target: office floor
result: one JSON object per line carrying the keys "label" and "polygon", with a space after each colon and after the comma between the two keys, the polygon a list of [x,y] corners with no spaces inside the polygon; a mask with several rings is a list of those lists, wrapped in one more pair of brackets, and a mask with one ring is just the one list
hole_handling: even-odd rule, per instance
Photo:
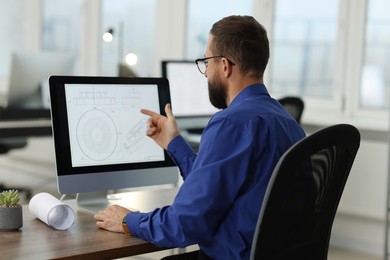
{"label": "office floor", "polygon": [[[334,247],[330,248],[328,256],[328,260],[380,260],[383,259],[379,256],[375,256],[361,253],[344,249],[338,248],[332,248]],[[178,253],[178,251],[176,250],[166,250],[159,252],[153,253],[137,256],[127,258],[123,258],[123,259],[130,260],[153,260],[160,259],[165,256],[169,255],[173,253]],[[197,247],[193,246],[188,248],[188,251],[197,249]]]}
{"label": "office floor", "polygon": [[330,248],[328,256],[328,260],[381,260],[382,258],[383,257],[365,254],[344,249],[336,248]]}

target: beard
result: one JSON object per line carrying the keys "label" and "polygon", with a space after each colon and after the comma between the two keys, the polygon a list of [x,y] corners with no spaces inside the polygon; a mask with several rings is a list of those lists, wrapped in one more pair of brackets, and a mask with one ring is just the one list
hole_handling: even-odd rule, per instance
{"label": "beard", "polygon": [[208,82],[208,84],[209,98],[212,105],[218,109],[223,109],[227,108],[226,101],[227,98],[226,87],[224,86],[220,77],[220,75],[216,76],[215,76],[214,80]]}

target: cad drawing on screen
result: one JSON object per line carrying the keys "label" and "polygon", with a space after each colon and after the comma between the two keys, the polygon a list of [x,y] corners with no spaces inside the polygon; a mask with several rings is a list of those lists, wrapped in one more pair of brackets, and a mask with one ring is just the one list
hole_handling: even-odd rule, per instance
{"label": "cad drawing on screen", "polygon": [[[150,160],[163,160],[164,156],[162,151],[152,139],[146,137],[145,133],[146,129],[146,117],[139,112],[141,108],[146,107],[158,111],[158,102],[148,104],[141,100],[141,96],[155,97],[151,100],[158,100],[157,93],[147,87],[129,90],[119,86],[108,86],[105,88],[100,87],[98,90],[93,87],[85,86],[82,88],[69,88],[67,91],[67,98],[72,104],[68,109],[69,124],[71,136],[77,142],[71,142],[73,158],[73,165],[80,166],[99,164],[113,164],[125,161],[128,162],[142,162]],[[144,146],[148,143],[147,147]]]}

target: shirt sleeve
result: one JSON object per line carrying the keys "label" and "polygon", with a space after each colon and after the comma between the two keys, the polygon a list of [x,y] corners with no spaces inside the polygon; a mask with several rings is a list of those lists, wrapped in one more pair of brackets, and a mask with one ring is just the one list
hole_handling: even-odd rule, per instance
{"label": "shirt sleeve", "polygon": [[191,171],[193,166],[194,160],[196,159],[196,155],[193,150],[183,138],[183,137],[179,135],[179,136],[175,137],[168,145],[167,150],[170,155],[173,159],[179,168],[182,176],[184,180],[185,180],[188,175]]}
{"label": "shirt sleeve", "polygon": [[[214,124],[211,124],[202,136],[202,146],[191,172],[181,187],[172,205],[157,209],[148,213],[132,213],[127,215],[128,227],[131,233],[138,237],[151,242],[161,247],[184,247],[196,243],[207,243],[217,231],[219,225],[229,212],[231,206],[240,194],[240,190],[248,179],[248,167],[252,167],[249,162],[251,157],[250,153],[252,144],[244,130],[238,128],[228,120]],[[179,161],[186,157],[174,156]]]}

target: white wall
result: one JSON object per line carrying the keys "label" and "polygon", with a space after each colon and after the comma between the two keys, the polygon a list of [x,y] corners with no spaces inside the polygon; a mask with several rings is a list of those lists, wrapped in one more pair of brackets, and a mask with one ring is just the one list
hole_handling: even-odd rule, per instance
{"label": "white wall", "polygon": [[384,223],[386,208],[388,151],[389,151],[387,142],[382,142],[367,140],[363,140],[352,169],[340,203],[338,213],[335,220],[332,236],[332,244],[378,255],[382,255],[384,251]]}

